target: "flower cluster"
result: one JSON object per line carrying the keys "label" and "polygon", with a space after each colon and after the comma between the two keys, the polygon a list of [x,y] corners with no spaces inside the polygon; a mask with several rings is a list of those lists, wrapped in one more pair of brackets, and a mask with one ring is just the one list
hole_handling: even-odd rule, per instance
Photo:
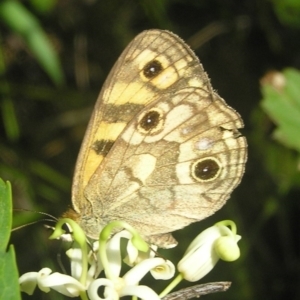
{"label": "flower cluster", "polygon": [[[179,273],[160,295],[148,286],[140,285],[140,282],[149,271],[156,280],[168,280],[174,276],[176,268],[172,262],[163,258],[155,256],[156,246],[149,246],[132,227],[123,222],[113,222],[106,226],[100,234],[99,241],[94,242],[90,251],[83,231],[75,222],[69,219],[60,219],[50,239],[58,238],[64,234],[62,227],[66,222],[71,228],[76,247],[69,249],[66,253],[71,263],[71,275],[57,273],[48,268],[44,268],[38,272],[30,272],[23,275],[19,278],[20,290],[30,295],[34,293],[36,287],[47,293],[52,289],[69,297],[80,297],[84,300],[117,300],[124,296],[134,296],[141,299],[158,300],[166,295],[183,279],[193,282],[199,280],[212,270],[218,260],[233,261],[237,259],[240,254],[237,242],[241,237],[236,234],[236,225],[231,221],[222,221],[205,230],[197,236],[187,249],[183,257],[176,266]],[[127,239],[126,258],[122,260],[121,245],[121,238]],[[131,266],[130,270],[121,276],[122,261]],[[124,229],[111,237],[111,233],[117,227]],[[104,294],[99,296],[98,291],[101,286]]]}

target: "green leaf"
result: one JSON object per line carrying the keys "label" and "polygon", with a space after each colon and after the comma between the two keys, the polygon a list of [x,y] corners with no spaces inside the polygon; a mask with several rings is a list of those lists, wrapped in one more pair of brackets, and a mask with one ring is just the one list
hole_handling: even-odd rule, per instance
{"label": "green leaf", "polygon": [[[262,87],[263,98],[261,105],[263,109],[278,127],[274,132],[274,138],[287,147],[295,149],[300,152],[300,140],[299,136],[300,128],[300,101],[299,97],[300,93],[300,75],[299,71],[292,69],[287,69],[280,73],[276,73],[273,76],[271,81],[264,83]],[[278,79],[280,79],[280,84],[276,83]]]}
{"label": "green leaf", "polygon": [[8,252],[0,254],[0,299],[15,300],[21,299],[20,295],[18,279],[18,273],[16,264],[14,248],[13,245],[10,245]]}
{"label": "green leaf", "polygon": [[18,278],[18,272],[16,264],[14,248],[11,244],[7,252],[6,251],[10,236],[12,221],[12,209],[11,188],[10,184],[4,182],[0,178],[0,299],[15,300],[21,299],[20,296]]}
{"label": "green leaf", "polygon": [[8,242],[9,242],[10,234],[12,223],[12,204],[11,191],[11,187],[9,182],[5,183],[1,178],[0,180],[0,252],[2,252],[6,250]]}

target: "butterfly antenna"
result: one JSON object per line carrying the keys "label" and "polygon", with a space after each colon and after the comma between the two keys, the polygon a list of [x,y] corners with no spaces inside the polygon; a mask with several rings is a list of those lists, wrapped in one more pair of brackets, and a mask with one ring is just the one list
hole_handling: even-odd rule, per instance
{"label": "butterfly antenna", "polygon": [[28,226],[33,225],[38,223],[47,221],[48,222],[57,222],[58,219],[52,215],[44,212],[30,210],[23,208],[16,208],[12,209],[15,211],[19,211],[35,213],[49,217],[49,219],[43,219],[35,221],[22,225],[19,226],[12,229],[11,230],[12,232]]}
{"label": "butterfly antenna", "polygon": [[15,231],[28,226],[36,224],[42,222],[46,221],[49,222],[55,222],[55,220],[51,219],[42,219],[40,220],[35,221],[22,225],[21,225],[11,229],[11,232]]}
{"label": "butterfly antenna", "polygon": [[15,208],[12,210],[17,211],[23,211],[28,212],[35,213],[47,216],[54,220],[55,221],[59,220],[58,219],[52,215],[44,212],[31,210],[23,208]]}

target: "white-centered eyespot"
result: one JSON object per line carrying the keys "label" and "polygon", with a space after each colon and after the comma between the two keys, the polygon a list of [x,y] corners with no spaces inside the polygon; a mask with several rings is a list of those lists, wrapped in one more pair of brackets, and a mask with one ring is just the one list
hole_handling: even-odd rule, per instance
{"label": "white-centered eyespot", "polygon": [[220,174],[222,169],[221,162],[217,159],[213,157],[205,157],[207,158],[200,159],[195,162],[192,164],[191,173],[192,177],[198,181],[203,182],[207,182],[215,180]]}
{"label": "white-centered eyespot", "polygon": [[143,67],[142,72],[143,76],[149,80],[155,77],[160,74],[163,70],[164,69],[161,62],[156,59],[153,60],[149,62]]}
{"label": "white-centered eyespot", "polygon": [[163,129],[164,121],[164,113],[161,109],[157,108],[151,108],[151,109],[144,113],[140,118],[138,122],[138,129],[141,133],[146,134],[155,134],[159,132]]}

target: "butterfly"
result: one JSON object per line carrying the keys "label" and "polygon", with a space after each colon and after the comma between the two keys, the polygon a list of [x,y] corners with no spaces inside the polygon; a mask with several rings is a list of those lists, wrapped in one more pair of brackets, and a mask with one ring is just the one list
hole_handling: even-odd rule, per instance
{"label": "butterfly", "polygon": [[187,44],[176,35],[168,31],[160,30],[147,30],[135,37],[118,59],[107,78],[98,98],[86,132],[76,164],[72,189],[72,207],[63,215],[76,220],[90,238],[97,239],[102,228],[111,221],[122,220],[133,226],[149,243],[166,248],[174,247],[177,243],[171,233],[190,224],[201,220],[211,215],[223,206],[233,190],[241,181],[247,158],[247,145],[245,137],[240,134],[239,129],[243,127],[243,122],[239,114],[227,104],[213,89],[209,79],[197,57]]}

